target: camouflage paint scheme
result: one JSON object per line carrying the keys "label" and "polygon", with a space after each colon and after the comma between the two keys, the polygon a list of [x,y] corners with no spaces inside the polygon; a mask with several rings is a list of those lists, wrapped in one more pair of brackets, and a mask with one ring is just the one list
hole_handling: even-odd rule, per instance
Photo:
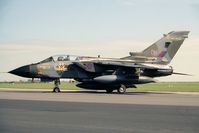
{"label": "camouflage paint scheme", "polygon": [[63,55],[59,55],[50,57],[40,62],[33,64],[23,66],[14,70],[10,71],[10,73],[21,76],[29,78],[40,78],[43,80],[55,81],[55,85],[54,92],[55,90],[56,86],[59,90],[57,82],[61,78],[72,78],[79,82],[78,87],[89,89],[102,89],[108,92],[112,92],[113,90],[117,89],[120,94],[126,91],[126,88],[133,87],[137,84],[155,82],[154,77],[167,76],[173,74],[181,74],[179,73],[174,73],[172,67],[168,65],[171,61],[175,55],[185,39],[188,37],[189,31],[173,31],[165,35],[159,40],[141,52],[130,52],[130,56],[125,57],[121,58],[109,58],[93,57],[83,56]]}

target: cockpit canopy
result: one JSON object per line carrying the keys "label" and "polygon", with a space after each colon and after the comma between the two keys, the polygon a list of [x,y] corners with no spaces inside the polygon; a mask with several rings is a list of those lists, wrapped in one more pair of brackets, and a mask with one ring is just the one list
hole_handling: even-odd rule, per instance
{"label": "cockpit canopy", "polygon": [[44,63],[54,61],[54,62],[59,61],[71,61],[80,60],[81,57],[80,56],[72,55],[54,55],[56,56],[52,56],[38,63]]}

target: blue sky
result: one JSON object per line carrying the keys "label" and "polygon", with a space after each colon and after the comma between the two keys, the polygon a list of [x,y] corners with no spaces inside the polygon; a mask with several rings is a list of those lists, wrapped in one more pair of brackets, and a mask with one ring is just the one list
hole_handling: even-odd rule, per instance
{"label": "blue sky", "polygon": [[[31,63],[37,61],[53,54],[65,53],[87,55],[92,55],[103,54],[104,56],[119,57],[127,55],[131,51],[138,51],[143,49],[160,38],[163,33],[167,33],[173,30],[191,30],[189,41],[186,42],[185,46],[176,58],[177,63],[172,64],[179,69],[186,72],[190,72],[184,65],[183,59],[199,57],[197,51],[199,48],[198,44],[199,40],[199,0],[175,0],[171,1],[165,0],[55,0],[0,0],[0,60],[3,62],[1,68],[2,71],[6,71],[27,63]],[[5,76],[1,76],[0,80],[7,80],[10,75]],[[197,69],[194,67],[199,65],[191,62],[192,66],[192,70]],[[13,57],[17,61],[15,64],[11,63]],[[199,77],[195,76],[194,80],[199,80]],[[180,80],[184,78],[178,77],[176,78]],[[14,77],[11,79],[18,79],[18,77]],[[198,70],[195,72],[199,74]],[[186,80],[192,80],[191,78]]]}
{"label": "blue sky", "polygon": [[41,0],[43,1],[37,0],[6,0],[1,3],[1,18],[0,24],[1,28],[0,33],[0,41],[6,42],[24,40],[38,40],[36,39],[44,40],[73,41],[77,40],[82,41],[96,41],[109,40],[117,38],[129,38],[136,37],[140,40],[142,38],[141,34],[146,33],[149,38],[152,32],[155,33],[166,32],[174,29],[178,30],[185,29],[194,30],[198,35],[199,31],[193,29],[199,28],[198,23],[198,13],[196,9],[198,4],[198,1],[182,0],[178,0],[170,2],[166,0],[153,0],[149,1],[137,0],[73,0],[69,1],[65,0]]}

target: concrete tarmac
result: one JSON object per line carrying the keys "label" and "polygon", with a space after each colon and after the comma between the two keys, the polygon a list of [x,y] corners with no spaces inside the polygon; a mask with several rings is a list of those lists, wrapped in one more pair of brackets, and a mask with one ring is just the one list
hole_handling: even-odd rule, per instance
{"label": "concrete tarmac", "polygon": [[162,93],[142,92],[138,92],[134,93],[130,92],[124,95],[115,94],[107,94],[102,92],[80,91],[75,92],[73,91],[65,92],[58,94],[52,93],[48,91],[0,91],[0,133],[24,133],[29,132],[46,133],[44,132],[52,133],[56,132],[63,133],[67,132],[68,133],[89,133],[87,132],[96,133],[199,133],[199,95]]}
{"label": "concrete tarmac", "polygon": [[160,105],[167,105],[172,106],[170,105],[179,106],[199,106],[199,96],[197,92],[196,94],[198,95],[186,93],[188,94],[181,94],[158,92],[128,92],[125,94],[117,94],[117,92],[110,94],[108,94],[104,91],[83,91],[85,90],[79,91],[71,91],[63,91],[60,93],[52,93],[52,91],[48,90],[27,90],[14,90],[16,89],[6,91],[5,89],[3,90],[0,89],[0,99],[4,99],[23,100],[31,100],[48,101],[52,101],[73,102],[79,102],[100,103],[104,103],[129,104]]}

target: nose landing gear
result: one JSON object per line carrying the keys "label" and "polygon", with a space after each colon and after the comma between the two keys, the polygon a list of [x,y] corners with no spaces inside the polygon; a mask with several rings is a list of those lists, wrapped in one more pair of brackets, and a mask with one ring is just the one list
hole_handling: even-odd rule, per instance
{"label": "nose landing gear", "polygon": [[55,87],[53,88],[53,92],[57,93],[61,92],[59,87],[60,83],[60,79],[56,79],[54,82]]}

